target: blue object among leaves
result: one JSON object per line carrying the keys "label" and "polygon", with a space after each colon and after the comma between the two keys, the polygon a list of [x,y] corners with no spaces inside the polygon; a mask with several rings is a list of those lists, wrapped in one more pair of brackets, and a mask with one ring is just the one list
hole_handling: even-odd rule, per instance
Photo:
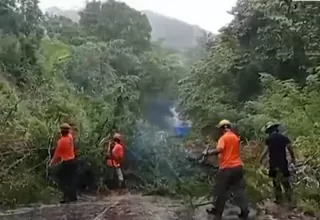
{"label": "blue object among leaves", "polygon": [[191,127],[186,125],[180,125],[182,126],[178,126],[174,127],[174,130],[175,136],[179,137],[183,137],[183,138],[188,136],[191,130]]}

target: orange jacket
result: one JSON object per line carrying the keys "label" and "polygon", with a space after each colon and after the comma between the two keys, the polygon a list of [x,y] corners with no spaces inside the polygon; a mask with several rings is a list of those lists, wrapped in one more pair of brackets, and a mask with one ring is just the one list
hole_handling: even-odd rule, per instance
{"label": "orange jacket", "polygon": [[124,149],[123,145],[119,144],[120,143],[115,143],[114,147],[111,147],[110,151],[110,155],[106,162],[108,166],[112,167],[116,167],[117,168],[121,166],[121,162],[124,156]]}
{"label": "orange jacket", "polygon": [[58,140],[56,149],[55,150],[54,155],[52,159],[52,163],[55,164],[59,159],[63,161],[66,161],[71,160],[75,158],[75,154],[73,142],[73,140],[69,135],[67,136],[63,136]]}
{"label": "orange jacket", "polygon": [[229,168],[240,166],[242,165],[242,162],[240,158],[240,140],[238,136],[230,131],[227,132],[221,136],[216,147],[222,149],[222,151],[219,155],[219,165],[220,169]]}

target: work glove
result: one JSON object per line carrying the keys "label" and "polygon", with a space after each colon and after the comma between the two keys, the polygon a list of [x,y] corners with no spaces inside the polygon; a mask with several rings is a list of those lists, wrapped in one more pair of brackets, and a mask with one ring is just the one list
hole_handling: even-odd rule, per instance
{"label": "work glove", "polygon": [[206,150],[205,149],[202,153],[203,156],[208,156],[208,151]]}

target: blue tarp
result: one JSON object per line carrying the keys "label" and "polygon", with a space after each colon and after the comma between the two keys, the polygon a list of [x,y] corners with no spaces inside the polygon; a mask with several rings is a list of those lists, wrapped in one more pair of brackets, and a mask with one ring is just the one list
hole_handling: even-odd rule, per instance
{"label": "blue tarp", "polygon": [[175,136],[181,137],[185,137],[188,136],[191,130],[191,127],[189,126],[178,126],[174,127],[174,130]]}

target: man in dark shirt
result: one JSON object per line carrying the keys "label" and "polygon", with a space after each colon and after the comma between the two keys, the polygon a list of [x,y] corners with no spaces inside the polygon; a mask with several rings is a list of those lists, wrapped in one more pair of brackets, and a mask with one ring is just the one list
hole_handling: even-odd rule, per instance
{"label": "man in dark shirt", "polygon": [[292,191],[291,186],[289,180],[290,175],[288,163],[286,155],[286,150],[287,148],[292,159],[292,163],[295,164],[295,158],[294,153],[291,146],[289,138],[279,132],[279,124],[275,123],[271,123],[269,122],[265,128],[265,131],[268,135],[265,142],[267,147],[264,150],[260,159],[260,164],[269,152],[269,177],[272,177],[274,187],[276,200],[274,201],[277,203],[282,203],[282,193],[281,184],[285,191],[285,195],[289,203],[293,202],[292,201]]}

